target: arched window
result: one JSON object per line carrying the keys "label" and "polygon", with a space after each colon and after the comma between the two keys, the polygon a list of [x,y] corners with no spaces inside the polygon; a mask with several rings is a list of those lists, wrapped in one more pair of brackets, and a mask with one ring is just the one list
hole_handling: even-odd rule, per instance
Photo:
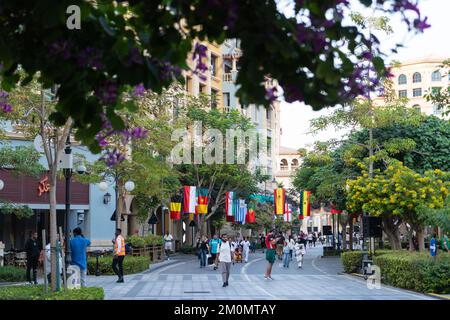
{"label": "arched window", "polygon": [[405,84],[407,83],[407,79],[406,75],[402,74],[398,77],[398,84],[400,85]]}
{"label": "arched window", "polygon": [[297,159],[293,159],[291,162],[291,170],[296,170],[298,167],[299,163]]}
{"label": "arched window", "polygon": [[283,171],[288,170],[288,163],[286,159],[282,159],[280,163],[280,170]]}
{"label": "arched window", "polygon": [[435,81],[441,81],[442,78],[440,72],[438,71],[434,71],[432,74],[432,79],[430,80]]}
{"label": "arched window", "polygon": [[413,83],[417,83],[421,82],[421,74],[418,72],[417,72],[413,74]]}

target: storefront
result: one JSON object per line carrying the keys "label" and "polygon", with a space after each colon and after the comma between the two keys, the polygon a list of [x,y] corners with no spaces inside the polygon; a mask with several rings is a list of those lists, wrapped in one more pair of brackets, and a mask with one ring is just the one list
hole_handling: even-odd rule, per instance
{"label": "storefront", "polygon": [[[25,205],[32,209],[34,214],[30,217],[20,219],[13,214],[4,214],[0,208],[0,239],[5,245],[7,250],[13,249],[22,250],[29,235],[30,231],[37,231],[40,237],[43,229],[49,230],[50,221],[49,216],[49,191],[48,176],[44,174],[37,178],[28,176],[18,175],[11,170],[6,170],[2,169],[0,172],[0,178],[3,182],[4,186],[0,193],[0,200],[21,205]],[[85,218],[88,214],[90,209],[89,202],[90,198],[89,193],[89,185],[82,184],[74,181],[71,182],[71,209],[69,217],[69,221],[66,221],[65,212],[65,180],[59,179],[57,183],[58,186],[56,194],[57,202],[57,226],[65,229],[66,223],[71,230],[77,226],[86,227]]]}

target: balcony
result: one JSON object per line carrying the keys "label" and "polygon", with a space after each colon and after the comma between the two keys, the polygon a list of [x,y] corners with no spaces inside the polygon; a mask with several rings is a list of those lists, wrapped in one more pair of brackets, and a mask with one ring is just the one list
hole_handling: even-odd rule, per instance
{"label": "balcony", "polygon": [[232,73],[224,73],[223,76],[223,81],[226,82],[233,82],[233,80]]}

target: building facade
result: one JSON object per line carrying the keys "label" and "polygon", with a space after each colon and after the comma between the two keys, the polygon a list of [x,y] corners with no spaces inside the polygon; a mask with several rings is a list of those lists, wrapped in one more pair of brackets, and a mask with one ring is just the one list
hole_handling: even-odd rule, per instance
{"label": "building facade", "polygon": [[442,110],[441,110],[423,97],[427,94],[438,88],[448,88],[450,85],[450,76],[442,72],[439,67],[445,59],[438,56],[431,55],[407,61],[406,61],[392,67],[391,71],[393,75],[393,88],[397,97],[403,97],[408,98],[408,106],[418,108],[424,113],[428,115],[442,116]]}

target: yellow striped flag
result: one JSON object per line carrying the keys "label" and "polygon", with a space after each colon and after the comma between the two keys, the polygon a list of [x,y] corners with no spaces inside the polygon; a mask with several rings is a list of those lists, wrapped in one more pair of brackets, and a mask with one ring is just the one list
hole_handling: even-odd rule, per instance
{"label": "yellow striped flag", "polygon": [[285,189],[281,188],[278,188],[274,190],[274,204],[275,214],[278,215],[283,215],[285,210]]}
{"label": "yellow striped flag", "polygon": [[302,217],[310,216],[310,191],[303,191],[300,196],[300,215],[302,216],[301,220],[302,219],[304,218]]}

